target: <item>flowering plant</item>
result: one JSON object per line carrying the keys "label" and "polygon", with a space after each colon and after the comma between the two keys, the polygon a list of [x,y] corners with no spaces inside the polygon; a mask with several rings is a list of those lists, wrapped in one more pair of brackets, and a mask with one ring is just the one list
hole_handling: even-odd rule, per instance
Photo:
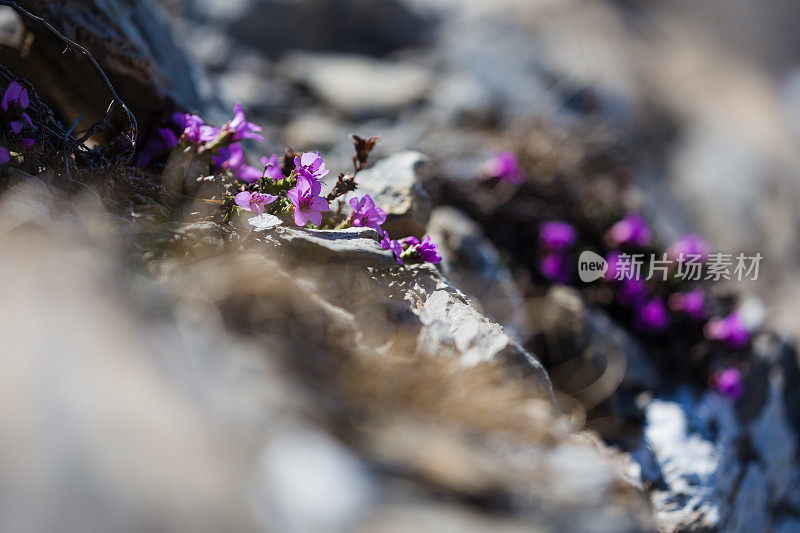
{"label": "flowering plant", "polygon": [[220,127],[209,126],[200,116],[188,113],[173,115],[170,127],[160,128],[139,155],[138,163],[146,167],[168,153],[166,175],[171,168],[183,175],[173,179],[173,185],[179,188],[185,179],[199,174],[198,162],[226,181],[230,193],[223,198],[224,221],[237,212],[253,213],[258,216],[266,213],[284,218],[301,227],[311,226],[321,229],[345,229],[351,227],[368,227],[376,229],[383,237],[382,248],[393,251],[398,265],[441,261],[437,245],[427,236],[421,241],[412,236],[397,241],[391,240],[381,226],[387,221],[387,213],[377,205],[369,194],[349,198],[350,212],[347,216],[341,214],[343,204],[334,213],[329,203],[357,188],[356,176],[368,163],[370,154],[380,137],[365,139],[352,134],[355,152],[352,173],[341,173],[327,195],[323,196],[324,179],[330,172],[319,152],[296,153],[288,149],[282,157],[274,154],[260,158],[262,169],[248,165],[242,141],[249,139],[262,142],[261,128],[247,120],[241,104],[237,103],[231,120]]}

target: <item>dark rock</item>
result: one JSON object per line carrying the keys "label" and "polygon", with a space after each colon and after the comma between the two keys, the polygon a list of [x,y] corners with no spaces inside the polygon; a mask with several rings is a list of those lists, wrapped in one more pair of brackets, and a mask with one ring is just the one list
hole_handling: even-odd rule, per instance
{"label": "dark rock", "polygon": [[192,0],[186,3],[185,12],[190,17],[215,21],[243,43],[259,50],[268,55],[275,55],[287,50],[315,50],[336,51],[376,55],[383,55],[394,50],[416,44],[424,37],[432,21],[426,19],[399,0],[323,0],[314,2],[269,0],[231,0],[221,3],[215,0]]}
{"label": "dark rock", "polygon": [[534,326],[538,339],[534,345],[541,351],[547,366],[555,369],[551,377],[567,392],[574,395],[587,407],[594,408],[615,395],[624,405],[611,406],[616,416],[621,420],[638,411],[630,395],[622,395],[624,391],[635,392],[652,389],[658,383],[658,377],[654,366],[639,343],[623,329],[611,321],[601,310],[587,307],[577,290],[570,287],[557,285],[549,289],[545,297],[533,302],[531,306]]}

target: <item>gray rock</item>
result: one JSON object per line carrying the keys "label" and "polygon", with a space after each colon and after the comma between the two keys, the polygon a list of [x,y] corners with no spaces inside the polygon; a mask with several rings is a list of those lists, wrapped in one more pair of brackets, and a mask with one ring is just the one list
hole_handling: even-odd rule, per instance
{"label": "gray rock", "polygon": [[443,266],[445,274],[478,305],[483,313],[504,326],[509,333],[519,340],[524,341],[532,334],[526,301],[520,289],[516,284],[509,269],[501,263],[498,250],[483,234],[478,224],[462,212],[452,207],[436,207],[432,212],[428,232],[439,246],[439,250],[444,259]]}
{"label": "gray rock", "polygon": [[465,295],[440,274],[431,265],[425,264],[403,268],[397,268],[376,272],[375,277],[391,301],[402,301],[418,319],[418,332],[416,336],[416,352],[425,355],[448,356],[460,359],[464,364],[471,365],[494,360],[522,365],[526,373],[533,376],[548,393],[551,387],[547,373],[535,356],[523,349],[516,340],[504,331],[502,327],[490,321],[478,312]]}
{"label": "gray rock", "polygon": [[313,262],[318,264],[333,263],[366,266],[390,266],[395,265],[394,253],[381,249],[379,233],[371,228],[350,228],[342,230],[317,230],[296,227],[284,224],[279,218],[271,215],[249,217],[249,223],[261,240],[275,245],[277,251],[294,261]]}
{"label": "gray rock", "polygon": [[341,123],[328,116],[317,113],[305,113],[291,119],[284,129],[284,136],[287,144],[299,151],[310,149],[324,151],[337,144],[348,140],[346,127]]}
{"label": "gray rock", "polygon": [[358,189],[344,197],[347,199],[367,193],[372,197],[376,205],[387,212],[387,220],[383,227],[394,239],[410,235],[420,236],[425,234],[433,204],[421,184],[420,173],[428,159],[420,153],[408,151],[390,155],[357,175]]}
{"label": "gray rock", "polygon": [[373,482],[360,459],[320,430],[311,427],[287,431],[273,439],[266,445],[260,455],[257,481],[251,499],[252,505],[265,530],[275,529],[295,533],[313,533],[321,531],[348,533],[371,509],[375,496]]}
{"label": "gray rock", "polygon": [[720,464],[713,443],[692,431],[683,409],[679,403],[660,400],[655,400],[647,406],[647,423],[644,433],[650,442],[660,464],[666,490],[657,489],[652,494],[657,519],[662,527],[669,531],[691,530],[710,531],[719,529],[723,519],[723,508],[724,496],[718,499],[715,493],[713,476]]}
{"label": "gray rock", "polygon": [[772,372],[767,387],[767,396],[757,417],[741,421],[731,402],[710,391],[697,398],[686,388],[669,399],[655,399],[646,406],[647,419],[645,433],[659,461],[664,483],[651,493],[659,524],[669,531],[699,530],[750,531],[769,531],[798,512],[800,502],[794,496],[798,471],[796,463],[797,441],[785,411],[783,396],[783,381],[780,373]]}
{"label": "gray rock", "polygon": [[288,56],[282,60],[278,68],[280,74],[306,86],[324,103],[337,109],[344,113],[355,116],[390,114],[421,99],[428,89],[432,75],[430,71],[410,64],[396,63],[357,56],[344,55],[295,53]]}
{"label": "gray rock", "polygon": [[533,325],[540,338],[538,345],[547,350],[546,357],[549,366],[559,368],[552,377],[569,393],[575,395],[586,407],[593,408],[610,399],[610,407],[620,419],[635,414],[638,410],[632,402],[632,393],[653,388],[658,383],[658,377],[654,366],[639,343],[622,328],[609,319],[601,310],[587,307],[576,289],[567,286],[553,285],[544,296],[531,305]]}

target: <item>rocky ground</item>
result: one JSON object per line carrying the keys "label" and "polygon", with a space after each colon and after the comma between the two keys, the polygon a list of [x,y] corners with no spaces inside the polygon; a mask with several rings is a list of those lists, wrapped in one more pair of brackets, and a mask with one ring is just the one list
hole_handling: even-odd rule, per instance
{"label": "rocky ground", "polygon": [[[167,223],[156,215],[170,207],[147,189],[147,175],[102,175],[88,181],[92,193],[64,187],[58,171],[9,170],[0,198],[0,283],[4,297],[0,424],[0,529],[12,531],[479,531],[800,531],[798,355],[787,335],[797,333],[792,304],[797,272],[795,238],[798,121],[795,58],[786,55],[797,5],[785,1],[763,10],[754,2],[666,8],[658,2],[342,0],[312,2],[267,0],[166,0],[119,2],[126,24],[82,28],[82,39],[134,43],[104,59],[124,99],[129,93],[144,137],[170,99],[214,119],[239,100],[265,129],[268,151],[321,149],[330,167],[346,169],[352,154],[348,133],[382,135],[372,166],[359,175],[359,192],[369,192],[389,213],[388,229],[435,236],[445,262],[397,269],[371,229],[303,230],[269,217],[238,217],[225,225],[205,219],[210,206],[189,202]],[[766,327],[753,339],[743,397],[733,403],[677,373],[666,375],[651,343],[590,302],[574,287],[541,283],[531,265],[539,221],[573,211],[645,211],[665,243],[687,228],[698,228],[719,250],[760,251],[767,257],[761,283],[727,288],[766,303]],[[571,184],[567,203],[534,194],[477,196],[480,164],[500,148],[519,153],[539,192]],[[62,116],[103,111],[81,88],[68,83],[42,90]],[[171,26],[178,48],[163,30],[152,42],[151,9],[161,30]],[[65,2],[60,21],[82,11],[81,2]],[[6,17],[5,42],[21,35],[12,17]],[[763,33],[735,24],[757,14]],[[130,68],[131,49],[149,68]],[[33,61],[3,64],[24,71]],[[162,95],[150,110],[146,94]],[[120,14],[106,5],[108,21]]]}

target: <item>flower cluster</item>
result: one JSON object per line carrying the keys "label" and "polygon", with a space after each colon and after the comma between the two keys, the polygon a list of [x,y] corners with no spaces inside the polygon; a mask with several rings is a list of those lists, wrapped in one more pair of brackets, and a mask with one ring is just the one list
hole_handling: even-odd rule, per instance
{"label": "flower cluster", "polygon": [[381,228],[387,217],[385,211],[375,206],[373,199],[367,194],[360,198],[350,198],[350,203],[352,210],[350,215],[343,226],[351,225],[357,227],[371,227],[377,229],[382,235],[381,248],[392,251],[395,257],[395,262],[399,265],[428,262],[435,264],[441,262],[442,258],[438,251],[438,246],[432,241],[430,236],[425,236],[422,241],[412,235],[398,240],[393,240],[386,231]]}
{"label": "flower cluster", "polygon": [[399,241],[391,239],[386,231],[383,231],[383,238],[381,241],[381,245],[384,250],[391,250],[395,256],[395,260],[398,265],[427,262],[435,264],[441,262],[442,258],[438,251],[438,245],[433,243],[430,236],[425,236],[422,241],[415,237],[411,236],[400,239]]}
{"label": "flower cluster", "polygon": [[[0,104],[0,114],[2,115],[4,123],[8,126],[14,136],[19,136],[25,128],[34,128],[33,122],[27,111],[30,104],[29,96],[26,88],[16,81],[11,81],[3,94]],[[0,164],[8,162],[11,158],[11,153],[5,146],[0,146]],[[34,139],[30,137],[22,137],[19,144],[25,149],[29,149],[33,147],[35,143]]]}
{"label": "flower cluster", "polygon": [[[730,312],[730,303],[712,301],[699,281],[716,278],[686,276],[693,265],[702,268],[716,258],[703,238],[690,232],[660,251],[654,245],[653,233],[645,218],[637,213],[630,213],[615,222],[603,234],[588,236],[588,246],[603,251],[607,265],[602,291],[599,287],[589,296],[606,294],[597,302],[605,306],[617,317],[629,323],[633,329],[647,337],[661,334],[669,328],[689,332],[695,343],[704,343],[704,353],[717,353],[708,362],[712,369],[723,368],[748,347],[751,332],[737,311]],[[574,252],[579,235],[574,226],[567,221],[542,221],[539,227],[539,272],[548,282],[571,283],[578,264]],[[741,394],[742,386],[739,371],[732,367],[712,375],[711,386],[719,390],[721,394],[734,399]],[[639,257],[651,257],[650,261],[629,261]],[[663,275],[654,275],[657,270]]]}
{"label": "flower cluster", "polygon": [[159,128],[157,136],[151,139],[139,155],[139,165],[148,165],[166,152],[206,158],[214,170],[239,182],[237,193],[225,198],[223,203],[227,208],[226,220],[235,209],[257,214],[290,215],[296,225],[303,227],[310,223],[320,228],[372,227],[383,236],[381,244],[384,249],[393,251],[398,264],[426,262],[437,263],[441,261],[437,246],[428,235],[421,241],[412,236],[395,241],[381,228],[388,216],[368,194],[350,198],[351,213],[336,226],[337,215],[323,215],[330,212],[330,201],[356,189],[355,175],[367,165],[370,152],[380,138],[376,137],[365,139],[352,135],[355,152],[353,175],[341,174],[326,197],[322,195],[323,179],[330,173],[323,159],[318,152],[288,153],[282,158],[275,154],[261,158],[262,170],[248,165],[241,142],[247,139],[263,141],[260,127],[247,121],[241,104],[236,103],[232,120],[218,128],[208,124],[198,115],[181,113],[173,115],[174,128]]}

